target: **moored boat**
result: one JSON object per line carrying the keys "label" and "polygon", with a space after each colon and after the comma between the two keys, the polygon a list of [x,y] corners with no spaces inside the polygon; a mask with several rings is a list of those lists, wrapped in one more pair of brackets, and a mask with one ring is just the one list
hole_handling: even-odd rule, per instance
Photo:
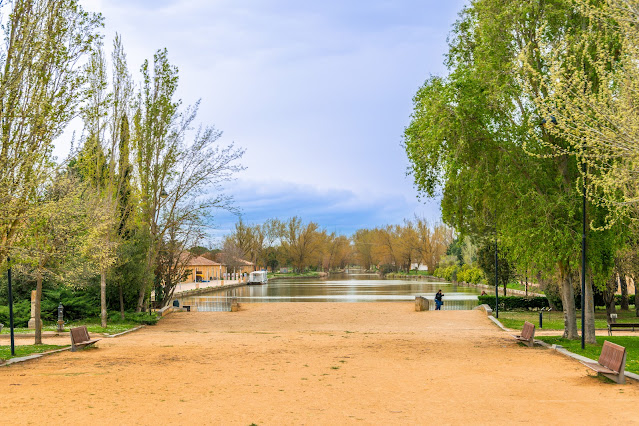
{"label": "moored boat", "polygon": [[266,271],[254,271],[249,274],[249,276],[247,284],[250,285],[258,285],[265,284],[268,282],[267,273]]}

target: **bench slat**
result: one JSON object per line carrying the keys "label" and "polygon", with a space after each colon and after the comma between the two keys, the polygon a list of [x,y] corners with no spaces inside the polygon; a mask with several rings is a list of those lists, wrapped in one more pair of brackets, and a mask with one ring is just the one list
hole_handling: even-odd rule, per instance
{"label": "bench slat", "polygon": [[616,372],[621,371],[621,364],[622,364],[625,352],[625,348],[621,346],[608,341],[604,341],[604,343],[601,354],[598,361],[600,364]]}
{"label": "bench slat", "polygon": [[93,344],[97,342],[102,339],[91,339],[86,326],[80,326],[82,327],[71,328],[70,333],[72,347],[72,351],[78,350],[76,349]]}

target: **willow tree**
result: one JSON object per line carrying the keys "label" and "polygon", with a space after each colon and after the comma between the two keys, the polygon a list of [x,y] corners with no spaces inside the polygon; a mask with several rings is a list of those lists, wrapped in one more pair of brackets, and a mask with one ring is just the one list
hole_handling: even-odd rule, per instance
{"label": "willow tree", "polygon": [[4,258],[15,241],[28,213],[54,168],[51,154],[54,139],[60,135],[74,115],[78,104],[81,100],[81,90],[84,81],[81,67],[82,57],[91,50],[93,42],[98,36],[96,30],[102,23],[101,16],[84,12],[76,0],[17,0],[0,3],[1,12],[6,12],[10,8],[4,28],[5,42],[0,49],[0,137],[0,240],[0,257]]}
{"label": "willow tree", "polygon": [[[580,219],[580,191],[576,190],[579,173],[577,160],[569,155],[545,157],[549,148],[541,142],[550,137],[540,124],[544,115],[535,105],[534,96],[522,89],[524,85],[534,85],[535,75],[522,69],[522,62],[542,74],[547,66],[535,49],[522,55],[528,45],[551,45],[560,34],[579,30],[580,19],[568,1],[521,1],[475,0],[461,13],[451,36],[447,63],[450,73],[446,78],[431,77],[417,93],[412,120],[405,132],[405,145],[416,185],[422,193],[432,197],[442,192],[442,218],[460,234],[472,236],[475,241],[489,240],[507,248],[509,256],[526,264],[533,264],[546,276],[552,276],[560,282],[565,322],[564,337],[574,339],[577,335],[573,282],[579,265]],[[594,326],[587,337],[594,341]]]}

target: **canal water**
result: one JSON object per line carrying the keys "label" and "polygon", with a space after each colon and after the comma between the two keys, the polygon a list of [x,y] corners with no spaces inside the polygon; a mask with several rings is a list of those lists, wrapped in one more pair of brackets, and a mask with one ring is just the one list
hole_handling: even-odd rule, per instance
{"label": "canal water", "polygon": [[380,279],[376,274],[341,274],[331,276],[327,279],[286,279],[270,280],[268,284],[247,286],[224,290],[213,290],[208,294],[180,299],[180,305],[197,306],[198,311],[226,311],[230,309],[230,298],[237,298],[239,303],[283,302],[386,302],[415,300],[415,296],[424,296],[432,300],[439,288],[444,294],[443,310],[468,310],[477,306],[478,289],[459,286],[433,278],[405,279]]}

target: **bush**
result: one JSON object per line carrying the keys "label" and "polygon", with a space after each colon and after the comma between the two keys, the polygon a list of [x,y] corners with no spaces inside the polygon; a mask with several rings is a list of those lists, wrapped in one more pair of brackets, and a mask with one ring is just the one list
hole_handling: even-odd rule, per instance
{"label": "bush", "polygon": [[[14,316],[14,327],[27,327],[30,316],[30,301],[22,300],[23,301],[14,302],[13,312]],[[0,323],[4,324],[4,326],[8,328],[10,323],[9,318],[9,306],[0,306]]]}
{"label": "bush", "polygon": [[155,314],[149,315],[149,312],[125,312],[125,316],[123,320],[120,313],[121,312],[112,311],[114,312],[109,312],[109,323],[116,324],[125,322],[132,323],[144,324],[149,325],[155,325],[159,321],[159,317]]}
{"label": "bush", "polygon": [[[521,310],[528,310],[545,308],[549,307],[549,303],[547,297],[531,297],[509,296],[503,297],[499,296],[499,309],[504,311]],[[487,296],[478,296],[479,304],[485,304],[489,305],[495,311],[495,296],[485,295]]]}

